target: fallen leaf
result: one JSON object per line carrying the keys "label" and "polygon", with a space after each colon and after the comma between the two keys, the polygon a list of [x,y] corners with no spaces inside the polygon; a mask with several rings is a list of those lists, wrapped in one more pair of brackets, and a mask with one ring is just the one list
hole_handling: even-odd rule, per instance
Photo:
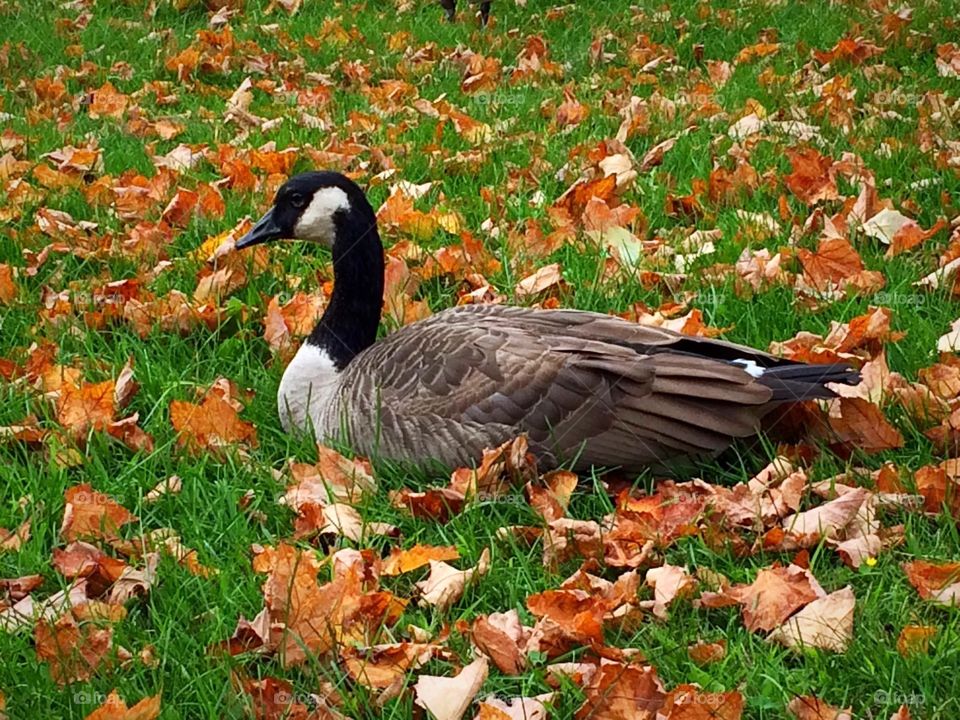
{"label": "fallen leaf", "polygon": [[769,635],[768,639],[779,642],[787,647],[798,649],[813,647],[838,652],[845,652],[853,636],[855,597],[851,587],[847,586],[826,596],[815,600],[795,614],[784,624]]}
{"label": "fallen leaf", "polygon": [[157,695],[145,698],[137,703],[132,707],[128,707],[114,689],[107,697],[104,703],[84,718],[87,720],[154,720],[159,717],[161,709],[161,695]]}
{"label": "fallen leaf", "polygon": [[450,678],[427,675],[420,675],[414,687],[414,698],[417,705],[427,710],[438,720],[460,720],[487,677],[488,671],[488,661],[483,657],[479,657],[460,671],[455,677]]}
{"label": "fallen leaf", "polygon": [[937,634],[939,630],[936,626],[926,626],[908,625],[903,627],[898,638],[897,645],[898,651],[902,656],[906,657],[912,654],[928,654],[930,642]]}
{"label": "fallen leaf", "polygon": [[436,607],[441,613],[447,609],[461,597],[468,582],[474,578],[482,576],[488,571],[490,563],[490,550],[485,548],[482,552],[476,566],[466,570],[459,570],[441,561],[429,560],[430,574],[426,579],[415,584],[419,590],[422,602]]}

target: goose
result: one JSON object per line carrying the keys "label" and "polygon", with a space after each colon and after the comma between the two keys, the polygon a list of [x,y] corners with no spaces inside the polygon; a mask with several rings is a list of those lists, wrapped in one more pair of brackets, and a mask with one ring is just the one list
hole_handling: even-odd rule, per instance
{"label": "goose", "polygon": [[599,313],[572,309],[540,309],[492,304],[466,305],[447,309],[398,329],[377,342],[384,287],[384,254],[375,213],[361,187],[340,173],[324,171],[295,175],[277,190],[272,206],[234,246],[239,249],[285,238],[326,245],[332,251],[334,284],[326,310],[284,371],[278,390],[278,411],[285,432],[313,432],[317,439],[340,441],[370,458],[454,467],[475,463],[484,451],[524,433],[542,468],[562,466],[583,472],[594,466],[637,472],[678,458],[716,455],[737,439],[755,435],[764,416],[780,404],[835,397],[828,383],[858,384],[860,375],[845,364],[811,365],[785,360],[755,349],[715,339],[692,337]]}
{"label": "goose", "polygon": [[[454,22],[456,18],[456,10],[457,0],[440,0],[440,3],[446,12],[448,22]],[[484,26],[488,23],[491,4],[492,0],[479,0],[481,22]]]}

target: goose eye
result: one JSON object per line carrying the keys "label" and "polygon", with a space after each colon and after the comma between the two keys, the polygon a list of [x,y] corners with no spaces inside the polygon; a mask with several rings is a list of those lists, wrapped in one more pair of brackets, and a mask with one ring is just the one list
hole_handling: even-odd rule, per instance
{"label": "goose eye", "polygon": [[292,206],[299,209],[305,207],[306,203],[306,198],[302,194],[296,193],[289,196],[289,201]]}

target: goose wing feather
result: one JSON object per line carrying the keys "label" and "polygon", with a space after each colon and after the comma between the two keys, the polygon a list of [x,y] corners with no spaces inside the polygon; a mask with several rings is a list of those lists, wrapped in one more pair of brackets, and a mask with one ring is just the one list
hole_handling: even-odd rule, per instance
{"label": "goose wing feather", "polygon": [[729,360],[743,358],[764,365],[778,362],[770,355],[729,343],[689,338],[656,328],[642,327],[607,315],[578,311],[544,311],[498,306],[469,306],[446,311],[395,332],[357,357],[346,369],[339,413],[348,420],[352,443],[366,452],[397,459],[427,455],[452,465],[471,461],[486,447],[498,445],[521,431],[527,433],[535,450],[550,462],[574,461],[575,468],[598,464],[635,468],[680,454],[710,453],[724,448],[733,438],[752,434],[772,391]]}

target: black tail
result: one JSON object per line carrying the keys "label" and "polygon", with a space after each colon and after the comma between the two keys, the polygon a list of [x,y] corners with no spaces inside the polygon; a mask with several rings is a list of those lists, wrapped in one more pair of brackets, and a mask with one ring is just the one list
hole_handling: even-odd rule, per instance
{"label": "black tail", "polygon": [[789,364],[765,368],[758,381],[773,390],[772,401],[789,402],[817,399],[827,399],[836,397],[836,393],[825,386],[829,383],[856,385],[861,381],[860,373],[848,365],[840,363],[819,365],[811,364]]}

